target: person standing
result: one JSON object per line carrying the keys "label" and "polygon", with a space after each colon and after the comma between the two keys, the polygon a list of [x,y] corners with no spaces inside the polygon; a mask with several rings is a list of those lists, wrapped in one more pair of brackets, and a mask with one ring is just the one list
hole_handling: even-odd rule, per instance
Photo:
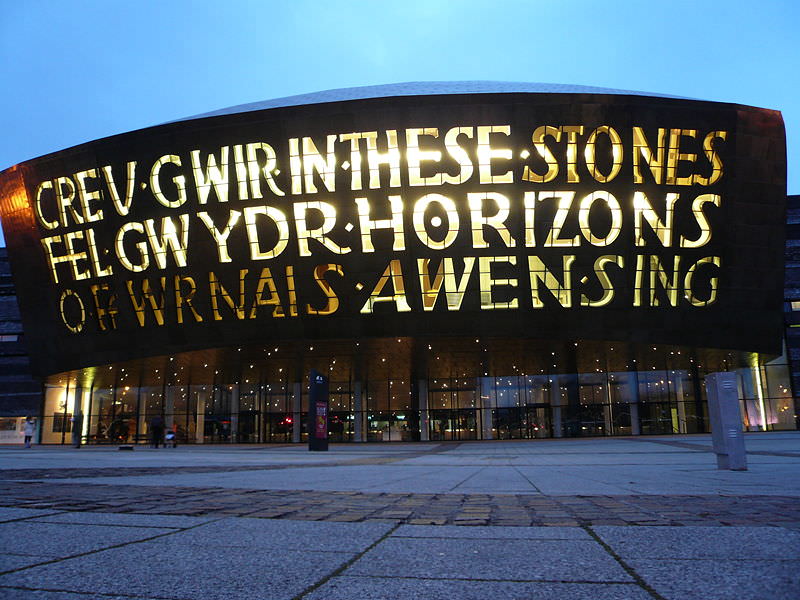
{"label": "person standing", "polygon": [[24,448],[31,448],[31,443],[32,439],[35,434],[36,430],[36,422],[31,416],[27,416],[25,420],[23,428],[24,430]]}
{"label": "person standing", "polygon": [[157,449],[163,442],[165,427],[163,419],[160,415],[156,415],[150,422],[151,447]]}

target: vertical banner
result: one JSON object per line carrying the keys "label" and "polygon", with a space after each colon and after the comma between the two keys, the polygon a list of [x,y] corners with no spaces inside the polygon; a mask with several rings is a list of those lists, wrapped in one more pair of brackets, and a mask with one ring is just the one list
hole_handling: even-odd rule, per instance
{"label": "vertical banner", "polygon": [[309,451],[328,451],[328,416],[329,398],[328,379],[312,368],[309,378],[309,424],[308,428],[309,434]]}

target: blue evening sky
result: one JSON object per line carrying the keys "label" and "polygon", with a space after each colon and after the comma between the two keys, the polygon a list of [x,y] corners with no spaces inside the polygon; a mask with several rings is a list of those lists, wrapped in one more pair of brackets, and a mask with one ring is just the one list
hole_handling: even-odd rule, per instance
{"label": "blue evening sky", "polygon": [[787,130],[790,194],[800,192],[800,0],[404,0],[400,1],[332,0],[166,0],[0,0],[0,168],[83,142],[237,104],[326,89],[408,81],[455,80],[492,80],[580,84],[661,93],[782,110]]}

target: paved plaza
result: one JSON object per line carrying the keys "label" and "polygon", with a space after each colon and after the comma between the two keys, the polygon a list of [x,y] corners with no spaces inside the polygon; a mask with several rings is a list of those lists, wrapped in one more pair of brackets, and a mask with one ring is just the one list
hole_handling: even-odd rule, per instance
{"label": "paved plaza", "polygon": [[695,436],[446,443],[333,445],[327,453],[309,453],[304,446],[201,446],[120,451],[113,447],[33,447],[0,447],[0,599],[74,600],[99,599],[368,599],[373,598],[646,599],[797,599],[800,591],[800,432],[747,434],[748,471],[718,471],[709,436]]}

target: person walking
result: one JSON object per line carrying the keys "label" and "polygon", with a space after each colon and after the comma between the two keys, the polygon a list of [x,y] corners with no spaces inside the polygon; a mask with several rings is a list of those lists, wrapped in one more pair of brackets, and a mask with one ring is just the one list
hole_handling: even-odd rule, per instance
{"label": "person walking", "polygon": [[32,439],[35,434],[36,430],[36,422],[31,416],[27,416],[25,420],[23,428],[24,430],[24,448],[31,448],[31,443]]}

